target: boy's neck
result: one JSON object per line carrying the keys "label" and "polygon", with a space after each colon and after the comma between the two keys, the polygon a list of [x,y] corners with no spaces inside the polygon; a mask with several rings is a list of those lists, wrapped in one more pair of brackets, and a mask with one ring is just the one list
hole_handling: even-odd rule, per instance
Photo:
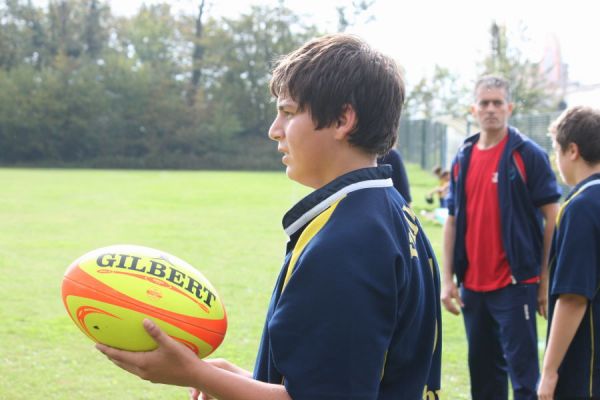
{"label": "boy's neck", "polygon": [[574,172],[575,179],[576,181],[576,185],[586,179],[595,174],[600,174],[600,162],[593,165],[590,165],[582,161],[582,162]]}
{"label": "boy's neck", "polygon": [[324,186],[335,179],[345,174],[359,169],[373,167],[377,166],[377,159],[376,155],[367,154],[357,149],[352,149],[352,151],[340,152],[335,155],[335,159],[332,159],[330,165],[332,166],[328,170],[322,177],[322,181],[312,187],[316,189]]}

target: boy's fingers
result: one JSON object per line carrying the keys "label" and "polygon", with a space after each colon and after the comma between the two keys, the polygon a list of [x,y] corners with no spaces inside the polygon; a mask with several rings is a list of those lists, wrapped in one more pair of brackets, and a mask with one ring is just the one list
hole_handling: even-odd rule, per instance
{"label": "boy's fingers", "polygon": [[146,318],[143,322],[144,328],[148,333],[156,342],[159,346],[167,344],[170,337],[162,331],[152,320]]}
{"label": "boy's fingers", "polygon": [[101,353],[106,354],[106,350],[108,349],[108,346],[105,345],[100,343],[97,343],[95,346]]}
{"label": "boy's fingers", "polygon": [[110,359],[113,360],[117,358],[118,358],[120,351],[109,346],[99,343],[98,342],[95,346],[98,350]]}
{"label": "boy's fingers", "polygon": [[121,362],[125,361],[125,357],[123,357],[124,353],[123,351],[110,347],[100,343],[97,343],[95,347],[112,361],[117,364]]}
{"label": "boy's fingers", "polygon": [[447,311],[455,315],[459,315],[461,313],[460,312],[456,306],[452,298],[448,298],[450,299],[443,299],[442,302]]}
{"label": "boy's fingers", "polygon": [[455,294],[455,298],[457,302],[461,308],[464,308],[464,304],[460,295],[457,290],[457,293]]}

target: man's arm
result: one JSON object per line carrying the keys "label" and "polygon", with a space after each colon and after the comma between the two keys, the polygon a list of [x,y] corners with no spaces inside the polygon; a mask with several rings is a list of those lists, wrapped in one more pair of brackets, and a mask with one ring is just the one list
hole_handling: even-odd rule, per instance
{"label": "man's arm", "polygon": [[538,312],[543,318],[547,319],[547,307],[548,285],[548,261],[556,219],[559,208],[558,203],[552,203],[542,206],[540,209],[544,217],[545,223],[543,243],[543,251],[540,272],[540,282],[538,290]]}
{"label": "man's arm", "polygon": [[538,399],[543,400],[552,400],[558,379],[558,375],[557,371],[564,358],[567,351],[584,316],[587,306],[587,299],[582,296],[571,294],[563,294],[558,298],[554,311],[550,333],[547,347],[543,362],[542,373],[538,389]]}
{"label": "man's arm", "polygon": [[132,352],[115,349],[98,343],[97,348],[119,367],[146,380],[153,382],[195,388],[199,391],[221,400],[291,400],[285,386],[260,382],[251,378],[239,368],[228,365],[226,369],[200,359],[187,348],[170,337],[162,331],[151,320],[144,320],[144,327],[158,345],[157,349],[147,352]]}
{"label": "man's arm", "polygon": [[460,314],[460,310],[458,306],[462,307],[463,303],[459,293],[458,288],[453,278],[454,270],[453,264],[454,248],[456,233],[456,220],[455,216],[449,215],[444,226],[443,235],[443,264],[441,300],[446,310],[456,315]]}

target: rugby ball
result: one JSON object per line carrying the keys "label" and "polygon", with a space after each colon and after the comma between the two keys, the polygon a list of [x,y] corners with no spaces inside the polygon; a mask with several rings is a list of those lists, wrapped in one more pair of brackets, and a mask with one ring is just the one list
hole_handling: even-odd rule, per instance
{"label": "rugby ball", "polygon": [[167,334],[189,348],[201,358],[210,354],[222,343],[227,329],[227,322],[225,308],[216,290],[202,274],[186,262],[170,254],[156,249],[134,245],[115,245],[90,251],[77,259],[67,268],[62,281],[62,300],[69,315],[77,327],[92,340],[116,348],[132,351],[150,351],[158,346],[144,329],[142,324],[143,318],[150,318]]}

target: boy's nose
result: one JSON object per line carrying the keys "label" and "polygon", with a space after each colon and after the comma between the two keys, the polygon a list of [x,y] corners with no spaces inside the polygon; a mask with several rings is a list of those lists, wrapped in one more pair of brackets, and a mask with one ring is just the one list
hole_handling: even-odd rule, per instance
{"label": "boy's nose", "polygon": [[280,140],[283,136],[283,131],[277,124],[275,120],[270,127],[269,130],[268,134],[269,138],[276,141]]}

